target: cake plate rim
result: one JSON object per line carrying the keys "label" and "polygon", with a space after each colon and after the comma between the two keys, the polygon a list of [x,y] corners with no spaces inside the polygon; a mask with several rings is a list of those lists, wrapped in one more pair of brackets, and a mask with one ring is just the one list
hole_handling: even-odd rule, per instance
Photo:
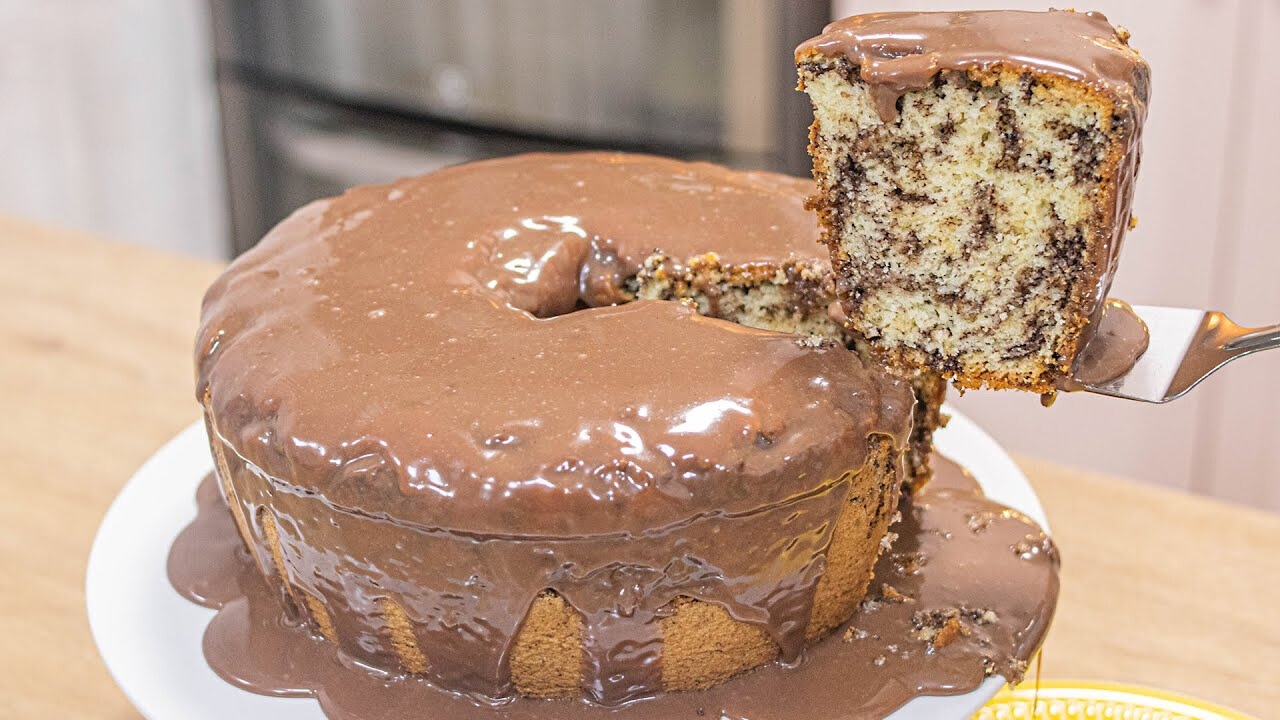
{"label": "cake plate rim", "polygon": [[[89,556],[85,583],[86,606],[91,633],[108,671],[129,700],[149,720],[198,720],[233,717],[243,720],[326,720],[315,699],[257,695],[225,682],[206,664],[201,647],[204,630],[216,611],[189,602],[169,586],[165,564],[172,540],[196,516],[195,489],[213,465],[202,421],[195,421],[157,450],[125,484],[102,519]],[[1045,512],[1035,492],[1009,454],[977,424],[949,406],[943,406],[951,421],[935,433],[935,450],[970,470],[991,499],[1020,511],[1049,531]],[[1002,677],[990,677],[977,689],[962,695],[916,697],[884,720],[965,720],[984,705],[1005,684]]]}

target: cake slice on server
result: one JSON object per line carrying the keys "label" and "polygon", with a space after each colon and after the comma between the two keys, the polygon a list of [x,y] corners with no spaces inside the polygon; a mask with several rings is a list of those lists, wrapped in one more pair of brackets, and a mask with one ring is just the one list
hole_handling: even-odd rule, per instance
{"label": "cake slice on server", "polygon": [[815,114],[810,146],[819,193],[814,200],[832,256],[838,293],[850,323],[891,366],[943,373],[961,388],[1016,388],[1047,394],[1069,373],[1101,313],[1131,216],[1130,205],[1149,90],[1149,66],[1127,43],[1128,35],[1097,13],[988,11],[982,12],[868,14],[840,20],[796,50],[801,88],[811,97]]}

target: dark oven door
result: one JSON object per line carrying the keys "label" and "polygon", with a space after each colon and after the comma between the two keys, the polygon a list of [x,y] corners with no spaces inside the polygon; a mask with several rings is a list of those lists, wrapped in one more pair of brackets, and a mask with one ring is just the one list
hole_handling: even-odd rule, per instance
{"label": "dark oven door", "polygon": [[240,83],[224,83],[221,89],[232,217],[233,247],[237,254],[246,250],[291,211],[317,198],[336,195],[353,186],[420,174],[462,162],[524,152],[587,149],[581,145],[434,124],[390,114],[359,110]]}

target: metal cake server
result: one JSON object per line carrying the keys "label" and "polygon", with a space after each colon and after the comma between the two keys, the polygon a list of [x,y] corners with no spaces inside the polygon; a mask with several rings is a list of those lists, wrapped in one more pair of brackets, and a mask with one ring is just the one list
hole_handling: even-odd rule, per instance
{"label": "metal cake server", "polygon": [[1206,377],[1232,360],[1260,351],[1280,347],[1280,325],[1260,328],[1241,327],[1219,312],[1208,312],[1203,310],[1133,305],[1132,309],[1147,325],[1149,333],[1148,347],[1129,372],[1113,380],[1096,385],[1075,382],[1072,388],[1100,394],[1153,403],[1165,403],[1182,396]]}

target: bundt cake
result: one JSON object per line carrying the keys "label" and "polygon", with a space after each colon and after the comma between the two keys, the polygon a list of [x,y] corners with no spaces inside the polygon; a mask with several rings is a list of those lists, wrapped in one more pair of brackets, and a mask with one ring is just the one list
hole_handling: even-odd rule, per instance
{"label": "bundt cake", "polygon": [[914,402],[912,387],[832,340],[761,330],[701,315],[681,303],[635,300],[643,263],[659,250],[684,258],[715,248],[728,261],[742,264],[755,248],[788,248],[815,230],[795,187],[713,166],[624,154],[522,155],[461,166],[387,185],[363,187],[300,209],[230,267],[206,295],[197,350],[199,390],[222,489],[246,546],[271,584],[342,654],[373,669],[422,676],[438,687],[484,699],[581,697],[610,706],[663,691],[700,689],[775,659],[790,663],[857,609],[896,513]]}

